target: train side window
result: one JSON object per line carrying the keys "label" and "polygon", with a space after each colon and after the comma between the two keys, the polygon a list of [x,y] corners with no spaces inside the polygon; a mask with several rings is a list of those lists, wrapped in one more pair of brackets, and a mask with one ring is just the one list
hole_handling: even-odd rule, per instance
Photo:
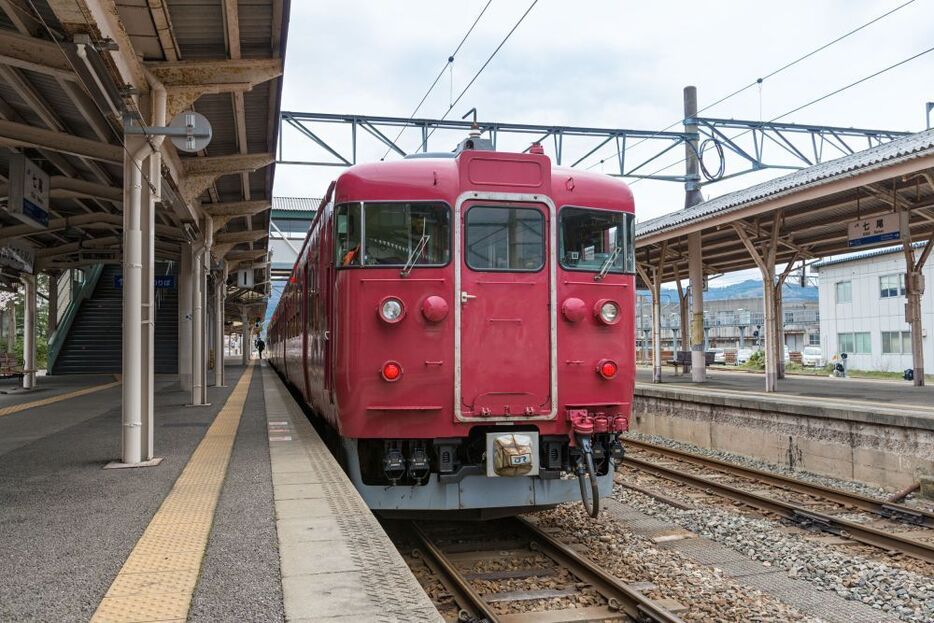
{"label": "train side window", "polygon": [[359,203],[338,205],[335,209],[335,223],[336,257],[335,262],[338,267],[355,266],[361,266],[361,235],[363,226],[361,215],[361,207]]}
{"label": "train side window", "polygon": [[564,269],[600,272],[608,262],[607,272],[631,274],[635,272],[635,237],[634,215],[630,213],[614,211],[571,207],[563,207],[559,212],[560,228],[560,260]]}
{"label": "train side window", "polygon": [[544,242],[545,222],[543,214],[537,209],[527,208],[475,206],[467,210],[465,244],[467,265],[474,270],[489,271],[534,272],[544,267]]}

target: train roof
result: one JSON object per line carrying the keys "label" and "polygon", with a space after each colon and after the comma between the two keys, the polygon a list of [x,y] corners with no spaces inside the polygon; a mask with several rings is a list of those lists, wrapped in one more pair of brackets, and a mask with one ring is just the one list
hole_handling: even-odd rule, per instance
{"label": "train roof", "polygon": [[[542,154],[517,153],[482,150],[465,150],[454,157],[438,154],[428,154],[396,161],[359,164],[347,169],[337,180],[335,202],[393,200],[436,200],[443,198],[451,201],[463,192],[474,190],[480,191],[542,193],[548,194],[557,206],[576,205],[630,212],[634,212],[634,203],[631,191],[626,183],[619,179],[602,174],[567,168],[553,166],[550,159]],[[473,163],[477,161],[493,165],[484,168],[482,173],[493,177],[481,180]],[[538,179],[534,179],[530,163],[538,164],[540,172]],[[522,179],[522,184],[512,181]]]}

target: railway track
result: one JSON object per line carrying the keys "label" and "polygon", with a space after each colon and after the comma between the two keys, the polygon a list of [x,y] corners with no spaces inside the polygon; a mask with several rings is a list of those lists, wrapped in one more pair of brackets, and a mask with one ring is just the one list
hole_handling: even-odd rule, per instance
{"label": "railway track", "polygon": [[416,541],[417,554],[439,580],[460,609],[458,621],[481,623],[563,623],[590,621],[629,621],[667,623],[681,622],[680,618],[640,592],[638,585],[627,585],[534,524],[519,517],[482,523],[407,523],[403,530]]}
{"label": "railway track", "polygon": [[[764,485],[811,499],[821,499],[849,509],[873,514],[882,518],[929,530],[934,527],[934,514],[902,505],[883,502],[862,496],[801,481],[793,478],[742,466],[646,442],[628,439],[623,444],[658,455],[677,464],[668,464],[627,455],[622,464],[664,479],[676,482],[736,501],[765,512],[774,514],[805,527],[817,529],[891,552],[899,552],[928,563],[934,563],[934,545],[886,530],[866,525],[811,508],[802,500],[789,500],[750,491],[748,486],[739,486],[717,481],[716,474],[739,478],[756,487]],[[713,477],[705,477],[684,469],[686,464],[714,472]],[[653,494],[643,489],[643,493]]]}

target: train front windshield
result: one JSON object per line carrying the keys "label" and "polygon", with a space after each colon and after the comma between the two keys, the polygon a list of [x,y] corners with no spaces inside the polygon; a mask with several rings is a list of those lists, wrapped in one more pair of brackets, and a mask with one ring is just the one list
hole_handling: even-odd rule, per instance
{"label": "train front windshield", "polygon": [[561,226],[561,247],[560,252],[561,264],[565,269],[598,272],[622,273],[629,274],[635,272],[634,215],[625,212],[569,207],[563,207],[560,212],[559,218]]}
{"label": "train front windshield", "polygon": [[450,210],[446,205],[437,203],[356,203],[338,206],[336,210],[336,231],[338,258],[338,266],[440,266],[447,263],[450,255]]}

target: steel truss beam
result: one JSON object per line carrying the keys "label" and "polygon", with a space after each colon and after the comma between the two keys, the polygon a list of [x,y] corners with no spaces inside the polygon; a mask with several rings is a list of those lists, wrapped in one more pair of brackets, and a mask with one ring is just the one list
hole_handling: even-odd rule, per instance
{"label": "steel truss beam", "polygon": [[[540,142],[559,164],[591,168],[598,163],[613,162],[611,175],[627,178],[708,184],[751,172],[770,168],[795,170],[836,158],[910,134],[898,131],[700,117],[685,120],[685,125],[697,125],[698,132],[656,132],[647,130],[493,122],[479,122],[480,131],[496,146],[498,139],[521,137],[529,142]],[[390,138],[401,129],[418,129],[422,140],[419,150],[429,152],[428,137],[437,130],[454,130],[466,134],[471,128],[471,121],[284,111],[280,115],[279,142],[276,161],[280,164],[345,167],[358,163],[360,129],[364,131],[397,156],[407,156],[405,149]],[[680,145],[698,143],[702,163],[712,148],[719,161],[713,173],[704,166],[702,179],[688,180],[679,161],[665,162],[664,156],[670,152],[676,159]],[[327,153],[316,159],[288,158],[285,153],[284,129],[291,129]],[[349,154],[346,140],[339,145],[324,136],[333,136],[332,126],[349,127]],[[567,157],[569,148],[566,138],[579,138],[586,147],[572,159]],[[745,163],[745,168],[728,172],[728,159]],[[632,154],[633,148],[647,142],[638,154]],[[638,155],[637,165],[630,163]]]}

